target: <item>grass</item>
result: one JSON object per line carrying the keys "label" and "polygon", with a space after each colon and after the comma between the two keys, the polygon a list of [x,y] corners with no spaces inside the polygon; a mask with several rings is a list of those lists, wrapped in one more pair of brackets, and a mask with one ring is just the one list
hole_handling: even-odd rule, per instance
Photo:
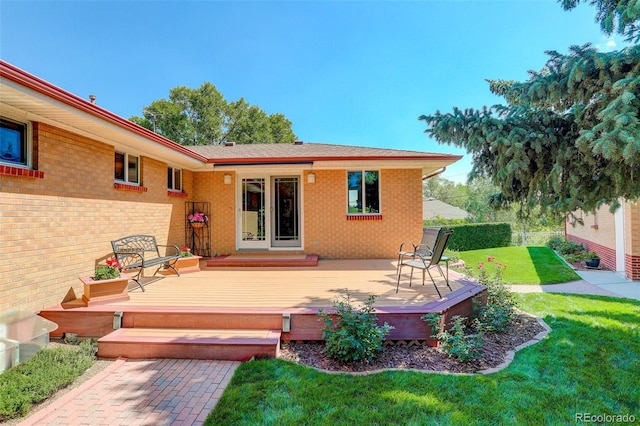
{"label": "grass", "polygon": [[28,415],[31,405],[42,401],[53,395],[56,391],[70,384],[90,367],[95,359],[95,342],[87,340],[77,346],[71,347],[48,348],[38,351],[32,357],[15,367],[0,374],[0,422]]}
{"label": "grass", "polygon": [[517,294],[519,307],[543,318],[554,330],[540,343],[521,350],[507,369],[491,375],[461,376],[398,371],[389,371],[367,376],[355,376],[344,374],[327,374],[283,360],[260,360],[243,364],[238,369],[219,403],[207,419],[207,425],[259,424],[264,425],[363,425],[468,425],[574,424],[578,413],[609,415],[631,415],[640,420],[640,302],[627,299],[616,299],[594,296],[547,294]]}
{"label": "grass", "polygon": [[[505,247],[459,252],[459,256],[472,271],[475,276],[478,272],[478,265],[483,263],[490,276],[496,267],[496,261],[506,265],[502,273],[502,279],[505,284],[548,284],[561,283],[579,280],[579,276],[550,249],[546,247]],[[494,262],[488,262],[489,257],[495,257]]]}

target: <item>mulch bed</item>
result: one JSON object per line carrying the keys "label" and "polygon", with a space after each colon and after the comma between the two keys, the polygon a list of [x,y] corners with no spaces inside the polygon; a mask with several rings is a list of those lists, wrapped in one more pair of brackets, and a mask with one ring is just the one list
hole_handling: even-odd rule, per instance
{"label": "mulch bed", "polygon": [[440,349],[420,344],[386,345],[377,358],[368,363],[362,362],[351,365],[343,365],[336,361],[325,357],[323,351],[325,345],[321,342],[295,342],[283,343],[279,358],[320,369],[335,372],[365,372],[386,369],[406,369],[425,370],[441,372],[474,373],[500,365],[504,360],[508,352],[513,350],[520,345],[529,341],[544,329],[537,319],[527,314],[518,312],[509,328],[502,333],[486,333],[482,351],[482,356],[473,361],[464,363],[450,357]]}

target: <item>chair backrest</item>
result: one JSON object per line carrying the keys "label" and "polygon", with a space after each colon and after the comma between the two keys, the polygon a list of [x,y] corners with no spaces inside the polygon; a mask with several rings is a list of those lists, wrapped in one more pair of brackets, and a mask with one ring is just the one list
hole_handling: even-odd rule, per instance
{"label": "chair backrest", "polygon": [[428,227],[423,229],[423,236],[421,242],[416,249],[416,253],[423,256],[431,256],[433,251],[442,227]]}
{"label": "chair backrest", "polygon": [[447,230],[449,231],[442,232],[439,236],[437,240],[433,249],[433,253],[431,257],[430,264],[433,265],[439,263],[446,248],[448,243],[449,238],[453,232],[453,230]]}

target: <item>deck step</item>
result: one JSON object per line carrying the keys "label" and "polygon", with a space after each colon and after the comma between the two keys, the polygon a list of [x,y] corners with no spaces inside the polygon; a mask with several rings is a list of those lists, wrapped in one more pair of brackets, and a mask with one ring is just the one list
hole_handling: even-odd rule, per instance
{"label": "deck step", "polygon": [[280,330],[217,329],[137,328],[120,328],[98,340],[98,356],[104,358],[152,359],[157,358],[229,360],[246,361],[254,357],[277,357],[279,352],[281,334]]}
{"label": "deck step", "polygon": [[306,255],[274,255],[270,254],[256,255],[243,255],[217,256],[207,261],[206,266],[209,267],[295,267],[316,267],[318,264],[318,255],[314,254]]}

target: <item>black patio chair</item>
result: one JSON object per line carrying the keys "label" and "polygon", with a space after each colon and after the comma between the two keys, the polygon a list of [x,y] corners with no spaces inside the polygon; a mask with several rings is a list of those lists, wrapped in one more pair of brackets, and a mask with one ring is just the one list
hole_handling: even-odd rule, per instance
{"label": "black patio chair", "polygon": [[[417,268],[422,270],[422,283],[424,286],[425,278],[425,271],[428,273],[439,296],[442,297],[442,296],[434,279],[429,270],[433,267],[437,268],[439,272],[445,279],[447,287],[452,291],[449,283],[448,274],[448,257],[442,255],[448,244],[449,238],[454,231],[450,230],[440,233],[433,248],[432,254],[424,256],[416,252],[413,259],[402,260],[398,266],[398,277],[396,294],[399,290],[399,286],[402,268],[405,266],[411,267],[410,287],[412,283],[413,270]],[[446,276],[443,272],[439,264],[443,260],[446,264]]]}
{"label": "black patio chair", "polygon": [[[411,242],[405,242],[401,243],[398,253],[397,271],[398,273],[401,262],[406,258],[415,259],[417,255],[427,257],[432,255],[438,236],[442,228],[440,227],[428,227],[423,229],[423,235],[420,244],[415,244]],[[409,249],[409,245],[412,247]]]}

